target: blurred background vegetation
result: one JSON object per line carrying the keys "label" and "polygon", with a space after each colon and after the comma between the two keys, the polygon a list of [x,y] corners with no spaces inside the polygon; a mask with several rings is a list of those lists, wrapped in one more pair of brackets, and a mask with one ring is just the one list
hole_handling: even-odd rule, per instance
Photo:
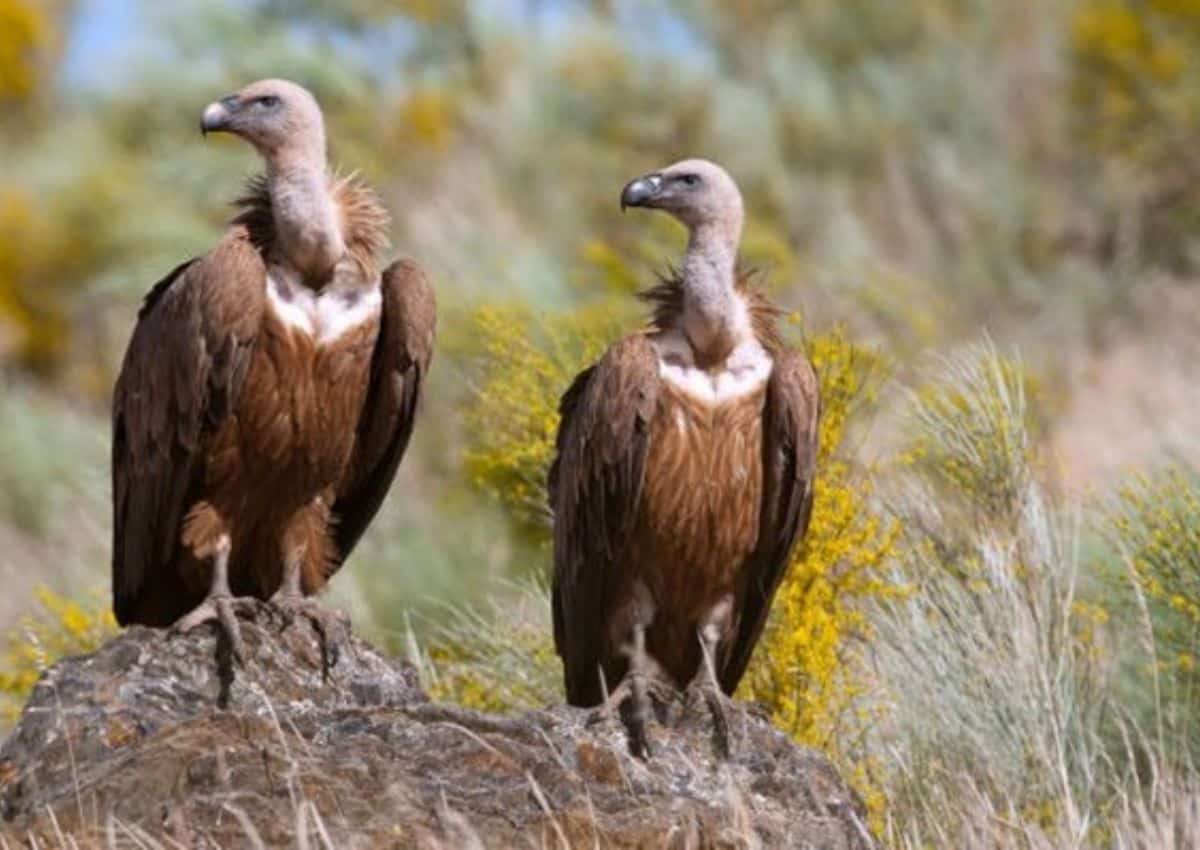
{"label": "blurred background vegetation", "polygon": [[212,244],[255,157],[243,144],[196,133],[199,110],[212,98],[260,76],[288,76],[314,89],[326,110],[334,161],[372,181],[394,215],[394,246],[430,268],[439,290],[441,338],[428,406],[390,500],[331,594],[368,636],[420,661],[435,694],[494,710],[560,698],[545,597],[549,554],[543,485],[560,393],[575,372],[641,316],[631,295],[682,249],[683,232],[664,217],[618,213],[616,196],[627,178],[689,154],[721,160],[741,182],[748,207],[745,255],[792,317],[788,332],[814,356],[826,394],[820,494],[809,542],[799,553],[741,696],[762,701],[783,730],[838,757],[871,803],[876,825],[895,847],[1182,847],[1200,844],[1197,705],[1200,683],[1200,517],[1195,470],[1200,458],[1200,0],[793,0],[441,0],[0,0],[0,615],[0,687],[10,716],[42,665],[64,652],[85,650],[108,633],[108,397],[141,295],[169,268]]}

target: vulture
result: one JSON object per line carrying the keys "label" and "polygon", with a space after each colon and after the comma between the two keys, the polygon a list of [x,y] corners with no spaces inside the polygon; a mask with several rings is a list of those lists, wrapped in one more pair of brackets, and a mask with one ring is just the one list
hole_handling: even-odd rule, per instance
{"label": "vulture", "polygon": [[598,361],[578,375],[561,399],[555,458],[547,482],[554,521],[552,602],[555,644],[563,663],[567,701],[576,706],[624,707],[633,752],[649,756],[644,724],[652,707],[647,689],[668,686],[704,696],[727,753],[728,728],[724,710],[746,669],[795,544],[805,533],[812,508],[819,411],[818,380],[806,356],[781,342],[776,309],[738,263],[744,214],[741,193],[728,172],[710,161],[689,159],[633,180],[623,188],[620,205],[668,212],[689,230],[684,259],[642,297],[653,307],[650,325],[612,345]]}
{"label": "vulture", "polygon": [[388,215],[373,192],[356,177],[339,177],[327,167],[323,114],[311,93],[290,81],[270,79],[254,83],[205,107],[200,130],[230,133],[250,143],[266,163],[264,173],[250,180],[227,230],[209,253],[184,262],[151,288],[141,307],[114,391],[112,424],[113,608],[119,623],[188,629],[216,620],[237,660],[245,659],[235,611],[246,596],[269,601],[283,612],[310,616],[325,638],[326,663],[337,663],[330,615],[307,598],[321,590],[348,557],[383,502],[409,441],[435,341],[435,297],[422,268],[404,259],[382,268],[381,253],[387,248]]}

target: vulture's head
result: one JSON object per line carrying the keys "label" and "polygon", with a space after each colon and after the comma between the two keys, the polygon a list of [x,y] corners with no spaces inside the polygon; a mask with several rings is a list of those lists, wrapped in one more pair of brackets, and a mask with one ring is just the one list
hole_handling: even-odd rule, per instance
{"label": "vulture's head", "polygon": [[621,195],[621,208],[642,207],[666,211],[692,229],[709,224],[715,224],[740,230],[743,216],[743,205],[740,191],[731,176],[720,166],[710,161],[701,159],[688,159],[634,179],[625,186]]}
{"label": "vulture's head", "polygon": [[268,79],[255,82],[208,105],[201,116],[201,132],[228,132],[249,141],[264,157],[271,158],[291,149],[324,156],[324,134],[322,113],[316,100],[311,93],[300,85],[281,79]]}

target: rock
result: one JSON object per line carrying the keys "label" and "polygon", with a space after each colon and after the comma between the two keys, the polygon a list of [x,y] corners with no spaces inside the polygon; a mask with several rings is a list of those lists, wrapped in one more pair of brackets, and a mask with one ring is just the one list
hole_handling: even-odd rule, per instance
{"label": "rock", "polygon": [[241,615],[248,661],[231,676],[217,660],[216,630],[205,627],[184,635],[133,627],[91,655],[63,660],[42,676],[17,727],[0,749],[0,829],[62,847],[60,829],[83,847],[89,838],[151,847],[168,839],[188,847],[247,846],[446,848],[811,848],[815,850],[870,850],[862,804],[822,755],[796,746],[757,715],[737,708],[731,720],[735,752],[726,760],[715,755],[711,721],[704,707],[678,708],[668,727],[652,723],[653,758],[646,762],[630,757],[623,729],[608,723],[588,724],[589,712],[561,706],[514,716],[492,716],[428,701],[413,670],[352,636],[331,669],[325,670],[318,635],[305,618],[286,620],[265,605]]}

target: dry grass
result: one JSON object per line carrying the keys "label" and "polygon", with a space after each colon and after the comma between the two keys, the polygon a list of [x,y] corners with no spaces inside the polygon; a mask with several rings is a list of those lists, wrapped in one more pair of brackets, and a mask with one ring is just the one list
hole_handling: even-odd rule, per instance
{"label": "dry grass", "polygon": [[[1029,423],[1018,366],[988,345],[968,349],[942,363],[930,389],[913,394],[915,437],[966,463],[931,466],[923,455],[899,474],[891,505],[907,531],[896,580],[912,583],[912,594],[876,607],[871,616],[878,635],[867,652],[885,708],[867,748],[889,799],[884,835],[897,848],[1135,848],[1195,846],[1200,782],[1187,742],[1169,721],[1184,704],[1169,704],[1182,693],[1170,685],[1177,672],[1160,667],[1148,608],[1124,605],[1134,595],[1111,584],[1112,567],[1126,555],[1104,514],[1050,495],[1040,481],[1038,458],[1025,436]],[[1148,712],[1129,698],[1130,674],[1163,696]],[[1171,556],[1189,560],[1195,553],[1174,551]]]}

